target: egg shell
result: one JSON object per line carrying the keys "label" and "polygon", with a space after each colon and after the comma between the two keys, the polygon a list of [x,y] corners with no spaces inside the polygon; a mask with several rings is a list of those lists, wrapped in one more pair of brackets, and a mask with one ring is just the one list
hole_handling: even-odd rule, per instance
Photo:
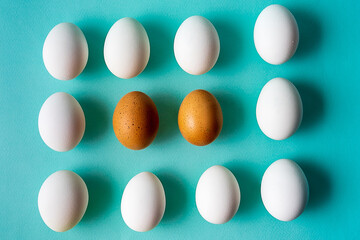
{"label": "egg shell", "polygon": [[267,83],[262,89],[257,102],[256,111],[257,122],[260,128],[265,135],[275,140],[282,140],[287,138],[294,134],[301,124],[303,113],[303,107],[301,98],[297,89],[291,82],[283,78],[274,78]]}
{"label": "egg shell", "polygon": [[174,51],[176,59],[181,68],[189,74],[196,75],[204,74],[213,68],[218,58],[220,50],[220,42],[218,34],[212,23],[207,19],[201,16],[193,16],[186,19],[180,26],[176,34],[174,42]]}
{"label": "egg shell", "polygon": [[62,170],[54,173],[48,177],[42,185],[38,197],[38,206],[41,217],[47,226],[51,229],[57,232],[62,232],[67,231],[74,227],[82,218],[87,208],[89,196],[87,186],[80,176],[71,171],[66,170]]}
{"label": "egg shell", "polygon": [[178,115],[178,123],[180,131],[182,135],[186,140],[192,144],[199,146],[203,146],[211,143],[217,138],[221,131],[223,123],[223,117],[221,107],[219,103],[215,97],[209,92],[204,90],[195,90],[188,94],[184,99],[180,107]]}
{"label": "egg shell", "polygon": [[143,232],[151,230],[159,224],[164,214],[166,203],[164,188],[160,180],[153,174],[149,172],[142,172],[133,177],[126,186],[121,201],[121,212],[123,219],[129,228],[133,229],[134,231]]}
{"label": "egg shell", "polygon": [[84,69],[88,60],[88,45],[85,36],[79,27],[72,23],[60,23],[53,28],[46,37],[43,47],[43,60],[46,68],[53,77],[60,80],[69,80],[78,76]]}
{"label": "egg shell", "polygon": [[299,40],[299,32],[297,23],[291,12],[286,8],[278,4],[274,4],[267,7],[261,12],[256,21],[254,31],[254,41],[256,49],[262,59],[271,64],[278,65],[286,62],[293,56],[296,51]]}
{"label": "egg shell", "polygon": [[109,70],[116,76],[120,78],[127,79],[135,77],[141,73],[145,68],[148,62],[150,54],[150,45],[148,36],[146,31],[140,22],[133,18],[126,17],[117,21],[110,29],[106,37],[104,47],[104,54],[105,62]]}
{"label": "egg shell", "polygon": [[126,147],[133,150],[138,150],[143,149],[150,145],[155,138],[159,127],[159,118],[157,109],[151,98],[142,92],[134,91],[122,97],[116,106],[113,117],[113,129],[118,140]]}
{"label": "egg shell", "polygon": [[38,126],[41,138],[47,146],[56,151],[63,152],[68,151],[76,147],[83,137],[85,129],[85,118],[84,113],[80,105],[74,97],[64,92],[58,92],[51,95],[44,103],[41,108],[38,119]]}
{"label": "egg shell", "polygon": [[309,196],[309,189],[307,179],[303,171],[294,161],[287,159],[280,159],[271,164],[265,172],[262,179],[261,186],[261,196],[264,206],[271,215],[277,219],[283,221],[290,221],[295,219],[302,214],[307,204]]}
{"label": "egg shell", "polygon": [[199,212],[204,219],[209,222],[215,224],[222,224],[231,220],[238,210],[240,203],[241,195],[238,183],[232,172],[223,166],[215,165],[206,170],[199,179],[196,189],[196,204]]}

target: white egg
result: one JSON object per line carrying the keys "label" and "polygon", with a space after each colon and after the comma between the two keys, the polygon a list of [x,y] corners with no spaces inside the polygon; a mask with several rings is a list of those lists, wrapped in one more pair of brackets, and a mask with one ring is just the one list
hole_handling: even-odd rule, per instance
{"label": "white egg", "polygon": [[63,232],[75,227],[82,218],[87,208],[88,202],[88,190],[86,185],[82,178],[74,172],[66,170],[62,170],[54,173],[48,177],[42,185],[38,197],[38,206],[40,214],[43,220],[48,227],[57,232]]}
{"label": "white egg", "polygon": [[109,70],[116,76],[120,78],[127,79],[135,77],[141,73],[145,68],[148,62],[150,54],[150,45],[147,33],[142,24],[135,19],[127,17],[119,20],[111,27],[106,37],[104,47],[104,54],[105,62]]}
{"label": "white egg", "polygon": [[256,111],[257,122],[260,128],[265,135],[275,140],[282,140],[287,138],[294,134],[300,125],[302,120],[303,108],[301,98],[297,89],[291,82],[283,78],[274,78],[267,83],[262,89],[257,102]]}
{"label": "white egg", "polygon": [[46,37],[43,48],[43,60],[46,68],[53,77],[60,80],[69,80],[75,78],[82,72],[86,65],[88,60],[88,45],[85,36],[79,27],[71,23],[60,23],[53,28]]}
{"label": "white egg", "polygon": [[293,161],[288,159],[280,159],[271,164],[265,172],[262,179],[261,186],[261,195],[264,206],[271,215],[281,221],[291,221],[301,215],[307,204],[309,196],[309,189],[307,179],[301,168]]}
{"label": "white egg", "polygon": [[121,201],[121,212],[123,219],[129,228],[133,229],[134,231],[143,232],[151,230],[159,224],[164,214],[166,202],[164,189],[162,184],[158,178],[153,174],[149,172],[142,172],[133,177],[126,186]]}
{"label": "white egg", "polygon": [[286,62],[293,56],[297,48],[299,40],[299,32],[297,23],[291,12],[286,8],[278,4],[274,4],[267,7],[261,12],[256,21],[254,31],[254,40],[256,49],[262,59],[271,64],[278,65]]}
{"label": "white egg", "polygon": [[238,210],[241,198],[240,189],[237,180],[230,170],[222,166],[216,165],[206,170],[199,179],[196,190],[196,204],[199,212],[204,219],[209,222],[215,224],[222,224],[231,220]]}
{"label": "white egg", "polygon": [[174,42],[174,51],[176,60],[182,69],[186,72],[193,75],[199,75],[208,72],[216,64],[220,50],[220,43],[218,34],[212,23],[207,19],[201,16],[193,16],[186,19],[179,28],[176,34]]}
{"label": "white egg", "polygon": [[63,152],[73,149],[81,140],[84,134],[85,128],[85,118],[84,113],[80,105],[74,97],[64,92],[57,92],[50,96],[43,104],[40,111],[38,121],[38,126],[41,137],[47,146],[56,151]]}

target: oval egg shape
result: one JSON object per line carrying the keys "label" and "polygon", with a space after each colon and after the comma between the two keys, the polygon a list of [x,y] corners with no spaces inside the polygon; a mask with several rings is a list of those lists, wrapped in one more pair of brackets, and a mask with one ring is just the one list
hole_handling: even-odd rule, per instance
{"label": "oval egg shape", "polygon": [[143,149],[150,145],[155,138],[159,127],[159,118],[157,109],[151,98],[142,92],[134,91],[122,97],[116,106],[113,117],[113,129],[118,140],[126,147],[133,150],[138,150]]}
{"label": "oval egg shape", "polygon": [[297,23],[291,12],[286,8],[278,4],[274,4],[267,7],[261,12],[256,21],[254,31],[254,41],[256,49],[262,59],[271,64],[278,65],[286,62],[293,56],[297,48],[299,40],[299,32]]}
{"label": "oval egg shape", "polygon": [[218,34],[212,23],[207,19],[201,16],[193,16],[186,19],[180,26],[176,34],[174,42],[174,49],[175,57],[180,67],[186,72],[193,75],[200,75],[205,73],[212,69],[218,58],[220,50],[220,42]]}
{"label": "oval egg shape", "polygon": [[275,140],[282,140],[287,138],[294,134],[301,124],[303,113],[303,107],[301,98],[297,89],[291,82],[283,78],[274,78],[267,83],[262,89],[257,102],[256,111],[256,116],[259,127],[266,136]]}
{"label": "oval egg shape", "polygon": [[54,173],[48,177],[42,185],[38,197],[38,206],[41,217],[47,226],[54,231],[59,232],[63,232],[71,229],[81,220],[87,208],[88,202],[88,190],[86,185],[82,178],[74,172],[66,170],[62,170]]}
{"label": "oval egg shape", "polygon": [[60,23],[53,28],[46,37],[43,47],[43,61],[48,72],[55,78],[61,80],[69,80],[78,76],[84,69],[88,60],[88,45],[85,37],[81,29],[74,24],[70,23]]}
{"label": "oval egg shape", "polygon": [[206,170],[199,179],[196,189],[196,204],[199,212],[204,219],[209,222],[215,224],[222,224],[231,220],[238,210],[240,203],[241,195],[238,183],[232,172],[223,166],[215,165]]}
{"label": "oval egg shape", "polygon": [[283,221],[290,221],[296,219],[304,210],[307,204],[309,196],[309,188],[307,179],[301,168],[293,161],[288,159],[280,159],[271,164],[265,172],[262,179],[261,186],[261,196],[264,206],[271,215],[277,219]]}
{"label": "oval egg shape", "polygon": [[164,215],[166,203],[164,188],[160,180],[153,174],[149,172],[142,172],[133,177],[126,186],[121,201],[121,212],[123,219],[129,228],[135,231],[142,232],[149,231],[158,225]]}
{"label": "oval egg shape", "polygon": [[117,21],[110,29],[106,37],[104,47],[104,56],[105,62],[109,70],[116,76],[123,79],[127,79],[135,77],[141,73],[145,68],[148,62],[150,55],[150,45],[148,36],[146,31],[140,22],[133,18],[126,17]]}
{"label": "oval egg shape", "polygon": [[203,146],[211,143],[217,138],[221,131],[223,123],[223,117],[221,107],[219,103],[215,97],[209,92],[204,90],[203,90],[198,89],[193,91],[186,96],[181,104],[178,115],[178,123],[180,131],[183,137],[189,142],[194,145]]}
{"label": "oval egg shape", "polygon": [[85,129],[85,118],[83,110],[77,100],[72,96],[64,92],[57,92],[50,96],[43,104],[40,111],[38,121],[38,126],[41,137],[47,146],[56,151],[63,152],[68,151],[76,147],[83,137]]}

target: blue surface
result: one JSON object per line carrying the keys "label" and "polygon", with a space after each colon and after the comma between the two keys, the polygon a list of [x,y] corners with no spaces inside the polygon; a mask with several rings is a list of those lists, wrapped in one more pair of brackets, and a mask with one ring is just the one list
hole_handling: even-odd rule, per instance
{"label": "blue surface", "polygon": [[[203,0],[199,1],[78,1],[19,1],[1,0],[0,5],[0,198],[0,239],[215,239],[359,239],[360,220],[359,127],[360,114],[359,101],[360,75],[359,70],[360,34],[359,21],[360,1],[292,1],[280,0],[276,2],[289,8],[297,19],[300,31],[299,49],[290,61],[280,66],[273,66],[265,62],[258,56],[253,43],[253,27],[260,11],[274,1]],[[73,170],[83,177],[88,186],[90,197],[88,209],[82,221],[73,229],[64,233],[55,233],[43,223],[37,208],[37,197],[41,184],[51,173],[63,169]],[[280,158],[289,158],[297,161],[304,171],[310,184],[310,200],[305,212],[296,220],[286,223],[278,221],[269,215],[261,202],[260,185],[262,174],[271,163]],[[304,119],[299,131],[288,140],[274,141],[262,134],[256,122],[255,109],[257,98],[263,85],[273,77],[286,77],[298,87],[304,104]],[[151,56],[148,66],[142,74],[133,79],[121,80],[111,74],[103,60],[103,44],[107,32],[115,21],[125,16],[134,17],[143,24],[149,35],[151,46]],[[47,96],[59,91],[65,91],[77,98],[84,110],[87,124],[84,138],[76,148],[66,153],[58,153],[47,147],[40,138],[37,125],[38,113]],[[177,29],[183,20],[192,15],[201,15],[208,18],[218,30],[221,42],[221,52],[218,62],[209,73],[199,76],[190,76],[177,65],[173,53],[173,40]],[[117,141],[112,129],[112,114],[119,99],[128,92],[134,90],[143,91],[153,99],[159,111],[160,125],[158,136],[150,147],[141,151],[129,151]],[[160,177],[166,191],[167,205],[165,215],[158,227],[148,233],[138,233],[129,229],[121,218],[120,203],[123,190],[128,181],[140,171],[151,171]],[[242,196],[239,211],[231,221],[223,225],[213,225],[202,219],[195,206],[195,188],[201,173],[214,164],[222,164],[234,172],[240,184]],[[42,59],[42,45],[49,31],[59,22],[73,22],[83,30],[89,45],[89,61],[83,73],[74,80],[65,82],[53,79],[45,69]],[[205,147],[196,147],[183,140],[177,126],[177,112],[183,98],[191,91],[199,88],[206,89],[214,94],[222,106],[224,117],[223,131],[215,142]]]}

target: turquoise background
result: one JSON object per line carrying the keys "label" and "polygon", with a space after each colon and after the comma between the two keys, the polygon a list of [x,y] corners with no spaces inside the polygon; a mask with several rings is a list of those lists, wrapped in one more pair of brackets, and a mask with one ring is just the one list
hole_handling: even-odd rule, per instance
{"label": "turquoise background", "polygon": [[[360,191],[359,126],[360,114],[359,101],[360,75],[359,70],[360,34],[359,19],[360,1],[312,1],[240,1],[236,0],[166,1],[47,1],[21,1],[1,0],[0,5],[0,227],[0,239],[221,239],[358,239],[360,235]],[[37,209],[37,195],[42,183],[51,173],[62,169],[74,170],[86,181],[90,196],[88,209],[82,221],[70,231],[63,233],[52,232],[43,222]],[[281,158],[292,158],[303,168],[310,185],[309,205],[299,218],[287,223],[276,220],[265,209],[260,198],[260,184],[263,173],[272,162]],[[300,92],[304,105],[304,117],[302,125],[295,135],[285,141],[275,141],[268,138],[261,132],[256,122],[255,109],[258,96],[265,83],[275,77],[285,77],[294,83]],[[148,32],[151,45],[151,55],[147,69],[137,77],[127,80],[119,79],[111,74],[103,61],[103,47],[105,36],[114,22],[125,16],[137,18]],[[80,103],[86,115],[86,130],[83,140],[75,149],[64,153],[55,152],[46,146],[40,137],[37,126],[38,114],[43,103],[52,93],[64,91],[74,96]],[[289,8],[297,20],[300,31],[299,49],[290,61],[280,66],[273,66],[263,61],[256,52],[253,42],[253,29],[257,16],[270,3],[279,3]],[[209,19],[217,29],[221,40],[221,52],[218,62],[210,72],[200,76],[186,74],[177,64],[173,52],[173,40],[178,27],[188,16],[201,15]],[[117,103],[123,95],[134,90],[143,91],[153,99],[159,111],[160,125],[158,135],[151,146],[141,151],[133,151],[125,148],[117,140],[112,129],[112,115]],[[137,233],[127,227],[121,217],[120,204],[123,189],[132,177],[141,171],[151,171],[159,177],[165,188],[167,200],[166,212],[160,224],[150,232]],[[73,81],[59,81],[51,77],[44,67],[42,56],[42,46],[49,31],[59,22],[73,22],[83,30],[89,44],[89,61],[83,73]],[[229,168],[238,179],[242,196],[239,211],[231,221],[223,225],[213,225],[202,219],[195,206],[195,188],[200,175],[209,167],[218,163]],[[208,90],[216,96],[222,107],[224,118],[223,130],[216,141],[206,147],[195,147],[184,140],[177,127],[177,112],[182,100],[189,92],[199,88]]]}

